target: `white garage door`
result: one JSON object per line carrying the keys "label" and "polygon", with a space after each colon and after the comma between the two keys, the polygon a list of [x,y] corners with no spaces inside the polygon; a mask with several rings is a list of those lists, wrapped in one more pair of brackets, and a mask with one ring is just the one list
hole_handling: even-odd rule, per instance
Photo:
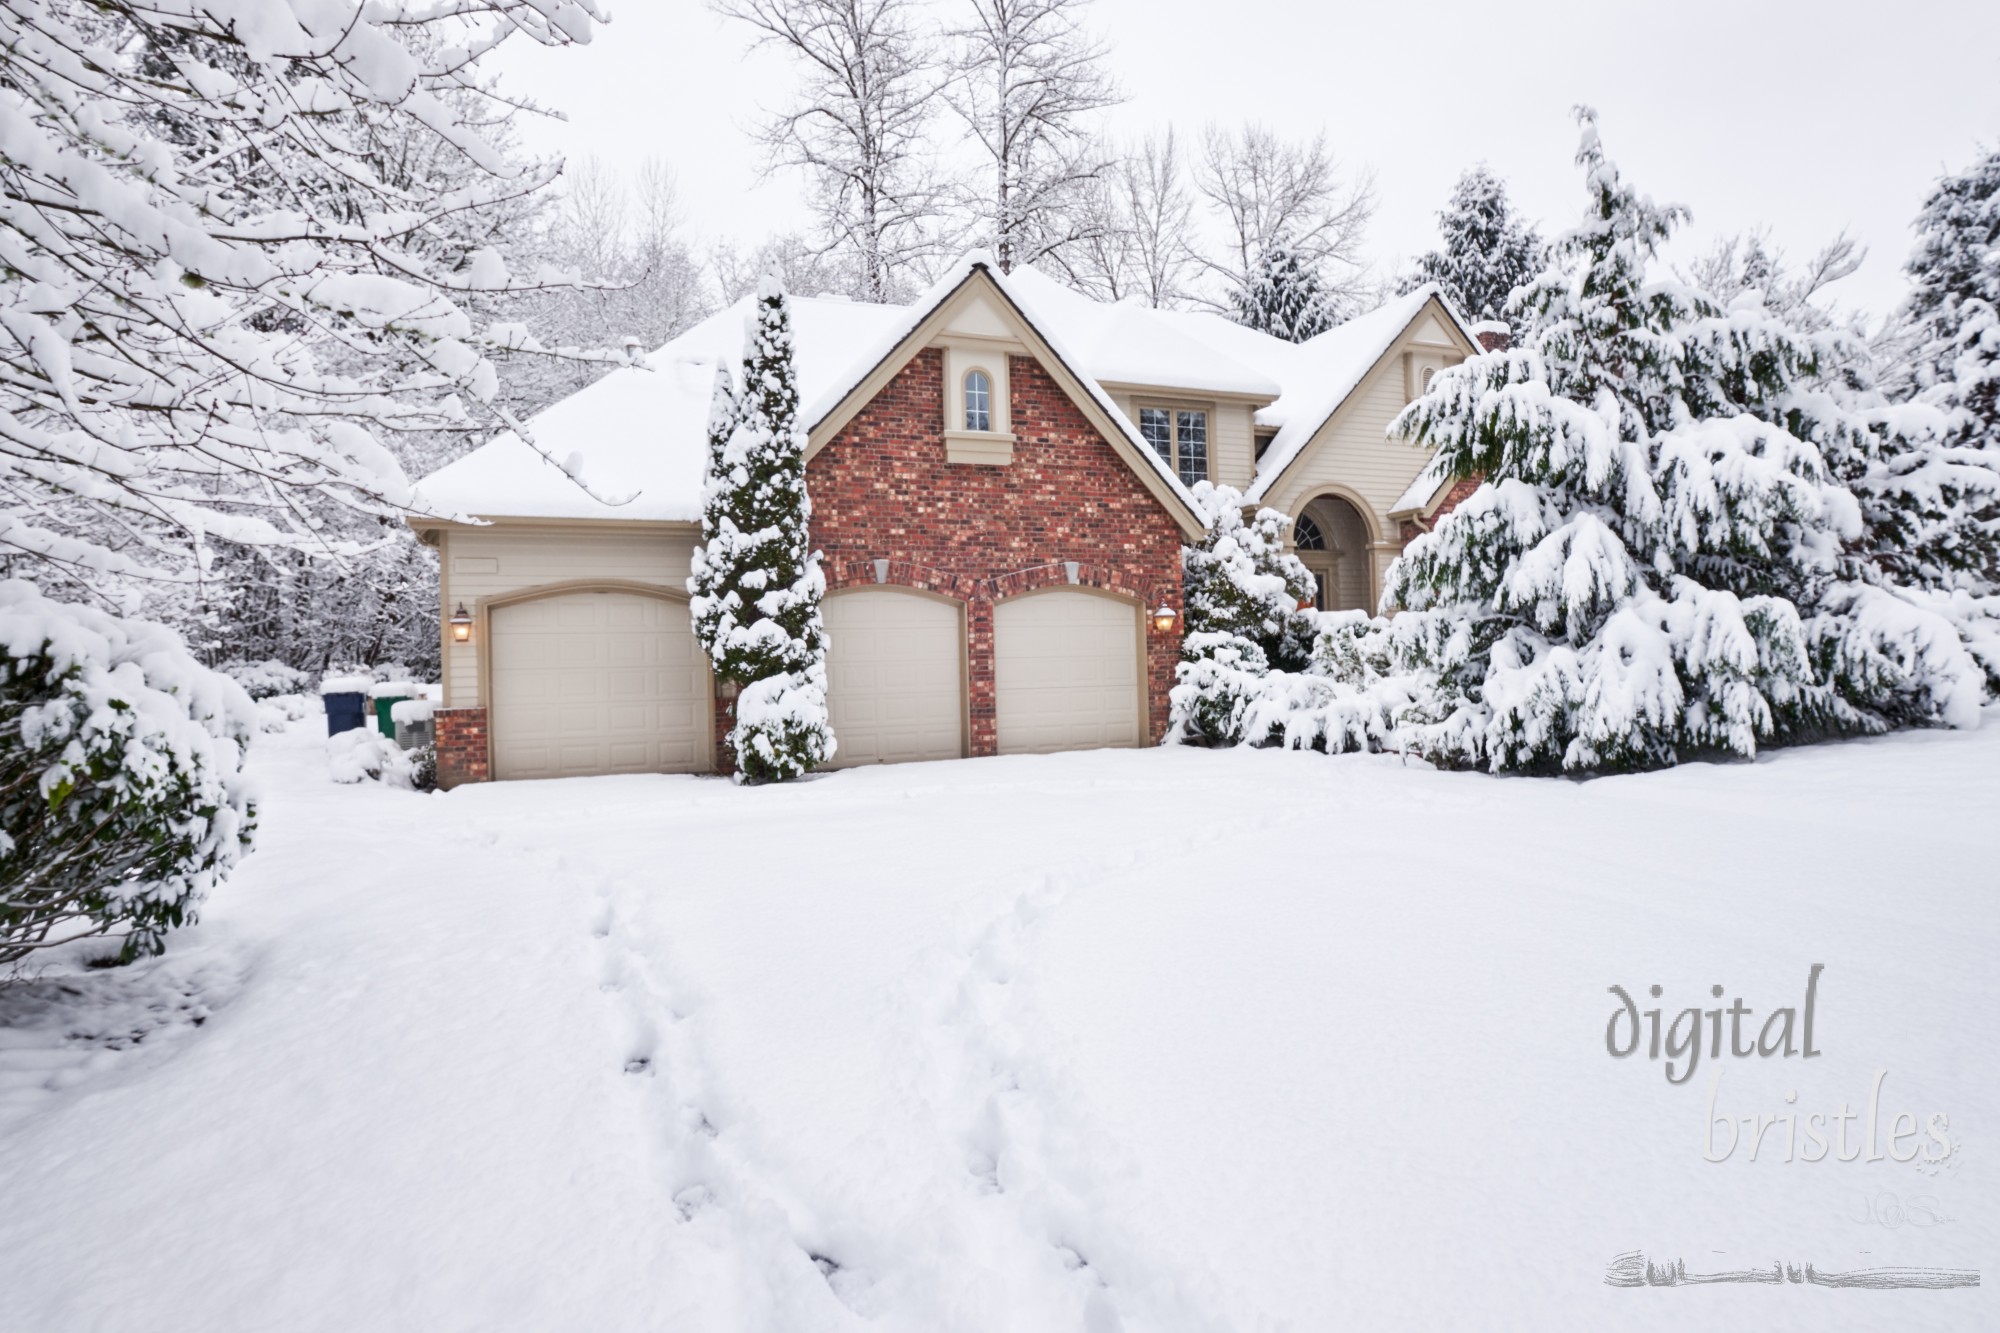
{"label": "white garage door", "polygon": [[995,655],[998,752],[1029,753],[1115,746],[1135,746],[1141,743],[1140,617],[1130,603],[1082,592],[1054,591],[1001,602],[995,607]]}
{"label": "white garage door", "polygon": [[490,729],[496,778],[538,778],[615,773],[696,771],[706,767],[706,677],[685,602],[629,593],[580,591],[499,607],[491,615]]}
{"label": "white garage door", "polygon": [[955,604],[905,591],[865,589],[831,595],[822,605],[828,636],[828,708],[837,744],[835,766],[961,757],[963,753],[963,686],[961,613]]}

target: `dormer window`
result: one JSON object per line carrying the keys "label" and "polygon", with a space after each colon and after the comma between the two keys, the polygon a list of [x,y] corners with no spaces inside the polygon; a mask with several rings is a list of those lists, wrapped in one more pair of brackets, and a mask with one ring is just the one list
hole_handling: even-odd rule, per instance
{"label": "dormer window", "polygon": [[947,463],[1004,466],[1011,462],[1014,443],[1009,402],[1008,352],[982,341],[946,344],[944,351],[943,433]]}
{"label": "dormer window", "polygon": [[973,369],[966,374],[964,382],[964,429],[973,432],[988,432],[992,430],[992,389],[990,377],[983,370]]}

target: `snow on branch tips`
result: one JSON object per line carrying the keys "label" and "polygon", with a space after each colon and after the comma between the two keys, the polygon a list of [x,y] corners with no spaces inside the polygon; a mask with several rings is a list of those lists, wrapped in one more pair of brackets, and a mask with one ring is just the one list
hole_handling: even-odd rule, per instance
{"label": "snow on branch tips", "polygon": [[[497,375],[489,356],[513,331],[481,328],[487,299],[532,288],[464,223],[546,184],[554,164],[520,164],[484,135],[480,107],[493,96],[475,62],[510,34],[552,46],[587,40],[602,16],[594,0],[476,0],[415,10],[303,0],[227,0],[196,6],[164,0],[0,0],[0,364],[11,389],[0,411],[0,503],[88,548],[103,569],[140,564],[152,577],[185,577],[211,538],[253,547],[316,549],[312,508],[326,502],[383,514],[420,504],[385,439],[402,433],[473,428],[465,407],[493,408]],[[398,176],[411,151],[452,162],[448,189]],[[0,539],[19,555],[47,556],[49,538]]]}

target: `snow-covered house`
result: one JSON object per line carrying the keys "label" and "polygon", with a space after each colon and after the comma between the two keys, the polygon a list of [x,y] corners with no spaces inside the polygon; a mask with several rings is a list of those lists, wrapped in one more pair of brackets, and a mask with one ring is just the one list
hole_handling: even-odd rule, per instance
{"label": "snow-covered house", "polygon": [[[1326,608],[1367,606],[1390,558],[1447,495],[1418,448],[1385,438],[1385,427],[1436,371],[1478,351],[1475,333],[1426,287],[1296,346],[1208,315],[1093,302],[1028,269],[1005,275],[975,254],[910,306],[796,298],[792,312],[814,531],[828,577],[829,704],[843,764],[1148,743],[1161,737],[1180,639],[1179,547],[1203,531],[1188,488],[1208,479],[1291,516],[1298,553],[1318,575]],[[444,707],[436,713],[441,781],[712,768],[727,724],[689,623],[685,585],[698,532],[706,423],[715,369],[740,357],[747,304],[726,310],[535,417],[530,428],[540,449],[575,468],[588,492],[516,437],[503,434],[420,483],[432,508],[485,522],[415,521],[440,554],[442,608],[471,618],[444,631]]]}

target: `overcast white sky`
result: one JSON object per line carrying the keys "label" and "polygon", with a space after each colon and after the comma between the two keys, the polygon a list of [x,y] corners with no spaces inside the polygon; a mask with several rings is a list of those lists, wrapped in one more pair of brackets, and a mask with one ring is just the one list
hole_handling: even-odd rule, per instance
{"label": "overcast white sky", "polygon": [[[1112,118],[1121,132],[1171,122],[1192,136],[1204,122],[1254,119],[1301,136],[1323,127],[1344,162],[1375,171],[1380,201],[1368,248],[1385,268],[1436,243],[1434,216],[1463,166],[1483,159],[1507,179],[1517,203],[1549,233],[1569,226],[1581,205],[1569,106],[1582,100],[1598,107],[1607,149],[1631,180],[1656,198],[1689,204],[1695,223],[1683,250],[1761,223],[1799,259],[1844,227],[1870,249],[1864,269],[1837,289],[1843,302],[1881,313],[1899,300],[1911,218],[1940,170],[1963,168],[1980,145],[2000,143],[2000,4],[1990,0],[1903,0],[1895,5],[1783,0],[1686,0],[1678,4],[1618,5],[1601,0],[1434,0],[1422,5],[1344,5],[1317,0],[1095,0],[1090,21],[1110,40],[1112,70],[1131,98]],[[500,67],[509,84],[570,116],[529,130],[536,147],[596,155],[627,169],[653,153],[676,169],[691,229],[701,238],[756,239],[804,223],[796,178],[758,182],[758,159],[743,130],[784,94],[785,64],[745,54],[745,32],[694,0],[611,0],[612,22],[590,47],[548,53],[516,42]]]}

